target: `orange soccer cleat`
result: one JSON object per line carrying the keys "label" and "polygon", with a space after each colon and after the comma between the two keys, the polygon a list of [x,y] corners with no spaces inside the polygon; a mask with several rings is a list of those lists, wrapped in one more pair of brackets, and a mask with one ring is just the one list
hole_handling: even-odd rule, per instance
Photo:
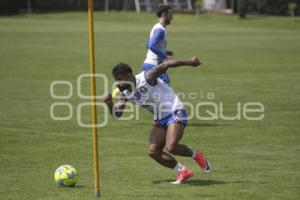
{"label": "orange soccer cleat", "polygon": [[196,151],[196,153],[195,160],[200,167],[205,171],[203,172],[210,173],[210,169],[211,169],[209,161],[207,160],[202,152],[198,151]]}
{"label": "orange soccer cleat", "polygon": [[183,170],[178,173],[176,181],[170,183],[175,184],[181,184],[185,182],[190,180],[191,179],[193,175],[193,171],[190,169],[184,168]]}

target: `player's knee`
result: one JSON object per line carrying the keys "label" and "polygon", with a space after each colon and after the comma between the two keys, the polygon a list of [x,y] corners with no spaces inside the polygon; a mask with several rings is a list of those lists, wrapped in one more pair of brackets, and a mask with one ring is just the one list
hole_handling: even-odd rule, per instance
{"label": "player's knee", "polygon": [[155,146],[149,146],[148,151],[148,155],[153,158],[157,157],[160,153],[159,149]]}
{"label": "player's knee", "polygon": [[176,154],[176,150],[177,144],[175,143],[170,143],[172,144],[167,144],[167,150],[169,153]]}

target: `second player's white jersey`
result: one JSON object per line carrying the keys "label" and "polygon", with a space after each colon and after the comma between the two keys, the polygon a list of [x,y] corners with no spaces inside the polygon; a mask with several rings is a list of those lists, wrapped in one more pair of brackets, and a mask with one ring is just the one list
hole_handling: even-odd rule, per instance
{"label": "second player's white jersey", "polygon": [[155,119],[162,119],[173,113],[174,111],[184,109],[183,105],[173,90],[165,83],[161,79],[157,78],[157,83],[153,86],[148,83],[145,78],[145,73],[144,71],[139,74],[135,76],[136,82],[136,86],[133,92],[126,90],[121,93],[122,97],[129,100],[138,105],[144,107],[154,115]]}
{"label": "second player's white jersey", "polygon": [[150,35],[149,40],[147,45],[148,51],[144,63],[152,64],[153,65],[157,65],[162,62],[165,58],[166,57],[167,39],[167,33],[166,28],[159,23],[158,23],[154,25],[150,33]]}

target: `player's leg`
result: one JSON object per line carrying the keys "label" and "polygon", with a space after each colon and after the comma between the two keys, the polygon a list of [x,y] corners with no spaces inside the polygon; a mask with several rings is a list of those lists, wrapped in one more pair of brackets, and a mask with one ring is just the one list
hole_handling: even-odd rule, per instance
{"label": "player's leg", "polygon": [[184,125],[181,123],[173,123],[168,126],[166,138],[166,147],[168,151],[174,155],[176,155],[188,157],[192,157],[197,163],[206,173],[210,173],[210,165],[204,154],[201,151],[197,150],[193,150],[185,145],[183,144],[179,144],[179,142],[183,136],[184,132]]}
{"label": "player's leg", "polygon": [[175,181],[170,183],[176,184],[180,184],[190,179],[193,175],[193,174],[192,170],[187,168],[180,163],[177,162],[174,157],[164,151],[163,150],[165,145],[166,137],[166,129],[155,127],[153,127],[150,137],[149,142],[150,142],[149,146],[148,153],[152,158],[162,165],[169,168],[176,170],[178,173],[178,175]]}
{"label": "player's leg", "polygon": [[148,152],[149,156],[162,165],[169,168],[174,168],[177,164],[177,162],[174,157],[167,153],[163,151],[165,145],[166,137],[166,129],[162,128],[159,128],[154,126],[151,131],[149,142]]}
{"label": "player's leg", "polygon": [[184,132],[185,127],[187,123],[187,115],[185,111],[183,110],[176,110],[172,115],[168,117],[167,121],[166,144],[167,151],[175,155],[178,155],[188,157],[192,157],[193,155],[193,150],[182,144],[179,144],[179,141],[182,139]]}
{"label": "player's leg", "polygon": [[177,155],[187,157],[192,157],[193,155],[193,150],[185,145],[183,144],[179,144],[179,142],[183,136],[184,130],[184,125],[181,123],[171,123],[168,127],[167,131],[166,140],[166,145],[167,151],[175,155]]}
{"label": "player's leg", "polygon": [[203,170],[208,173],[210,172],[210,165],[204,154],[201,151],[197,150],[193,150],[185,145],[183,144],[179,144],[179,142],[182,138],[184,133],[184,129],[187,123],[187,116],[185,111],[183,110],[177,110],[168,121],[168,126],[166,138],[166,145],[168,152],[173,153],[171,154],[176,155],[188,157],[192,157]]}

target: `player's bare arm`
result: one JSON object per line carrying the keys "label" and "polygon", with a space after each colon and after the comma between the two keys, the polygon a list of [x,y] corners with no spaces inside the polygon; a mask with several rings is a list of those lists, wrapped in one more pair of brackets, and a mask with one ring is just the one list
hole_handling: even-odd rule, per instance
{"label": "player's bare arm", "polygon": [[183,66],[189,66],[196,67],[200,65],[201,63],[198,59],[197,57],[192,57],[191,59],[183,60],[170,59],[166,60],[162,63],[152,69],[148,71],[146,75],[148,80],[155,80],[168,70],[168,68],[173,68]]}
{"label": "player's bare arm", "polygon": [[106,103],[112,116],[116,117],[118,118],[122,116],[124,109],[126,106],[126,100],[120,99],[115,103],[114,103],[112,99],[112,95],[110,93],[106,95],[102,98],[102,100],[105,104]]}

